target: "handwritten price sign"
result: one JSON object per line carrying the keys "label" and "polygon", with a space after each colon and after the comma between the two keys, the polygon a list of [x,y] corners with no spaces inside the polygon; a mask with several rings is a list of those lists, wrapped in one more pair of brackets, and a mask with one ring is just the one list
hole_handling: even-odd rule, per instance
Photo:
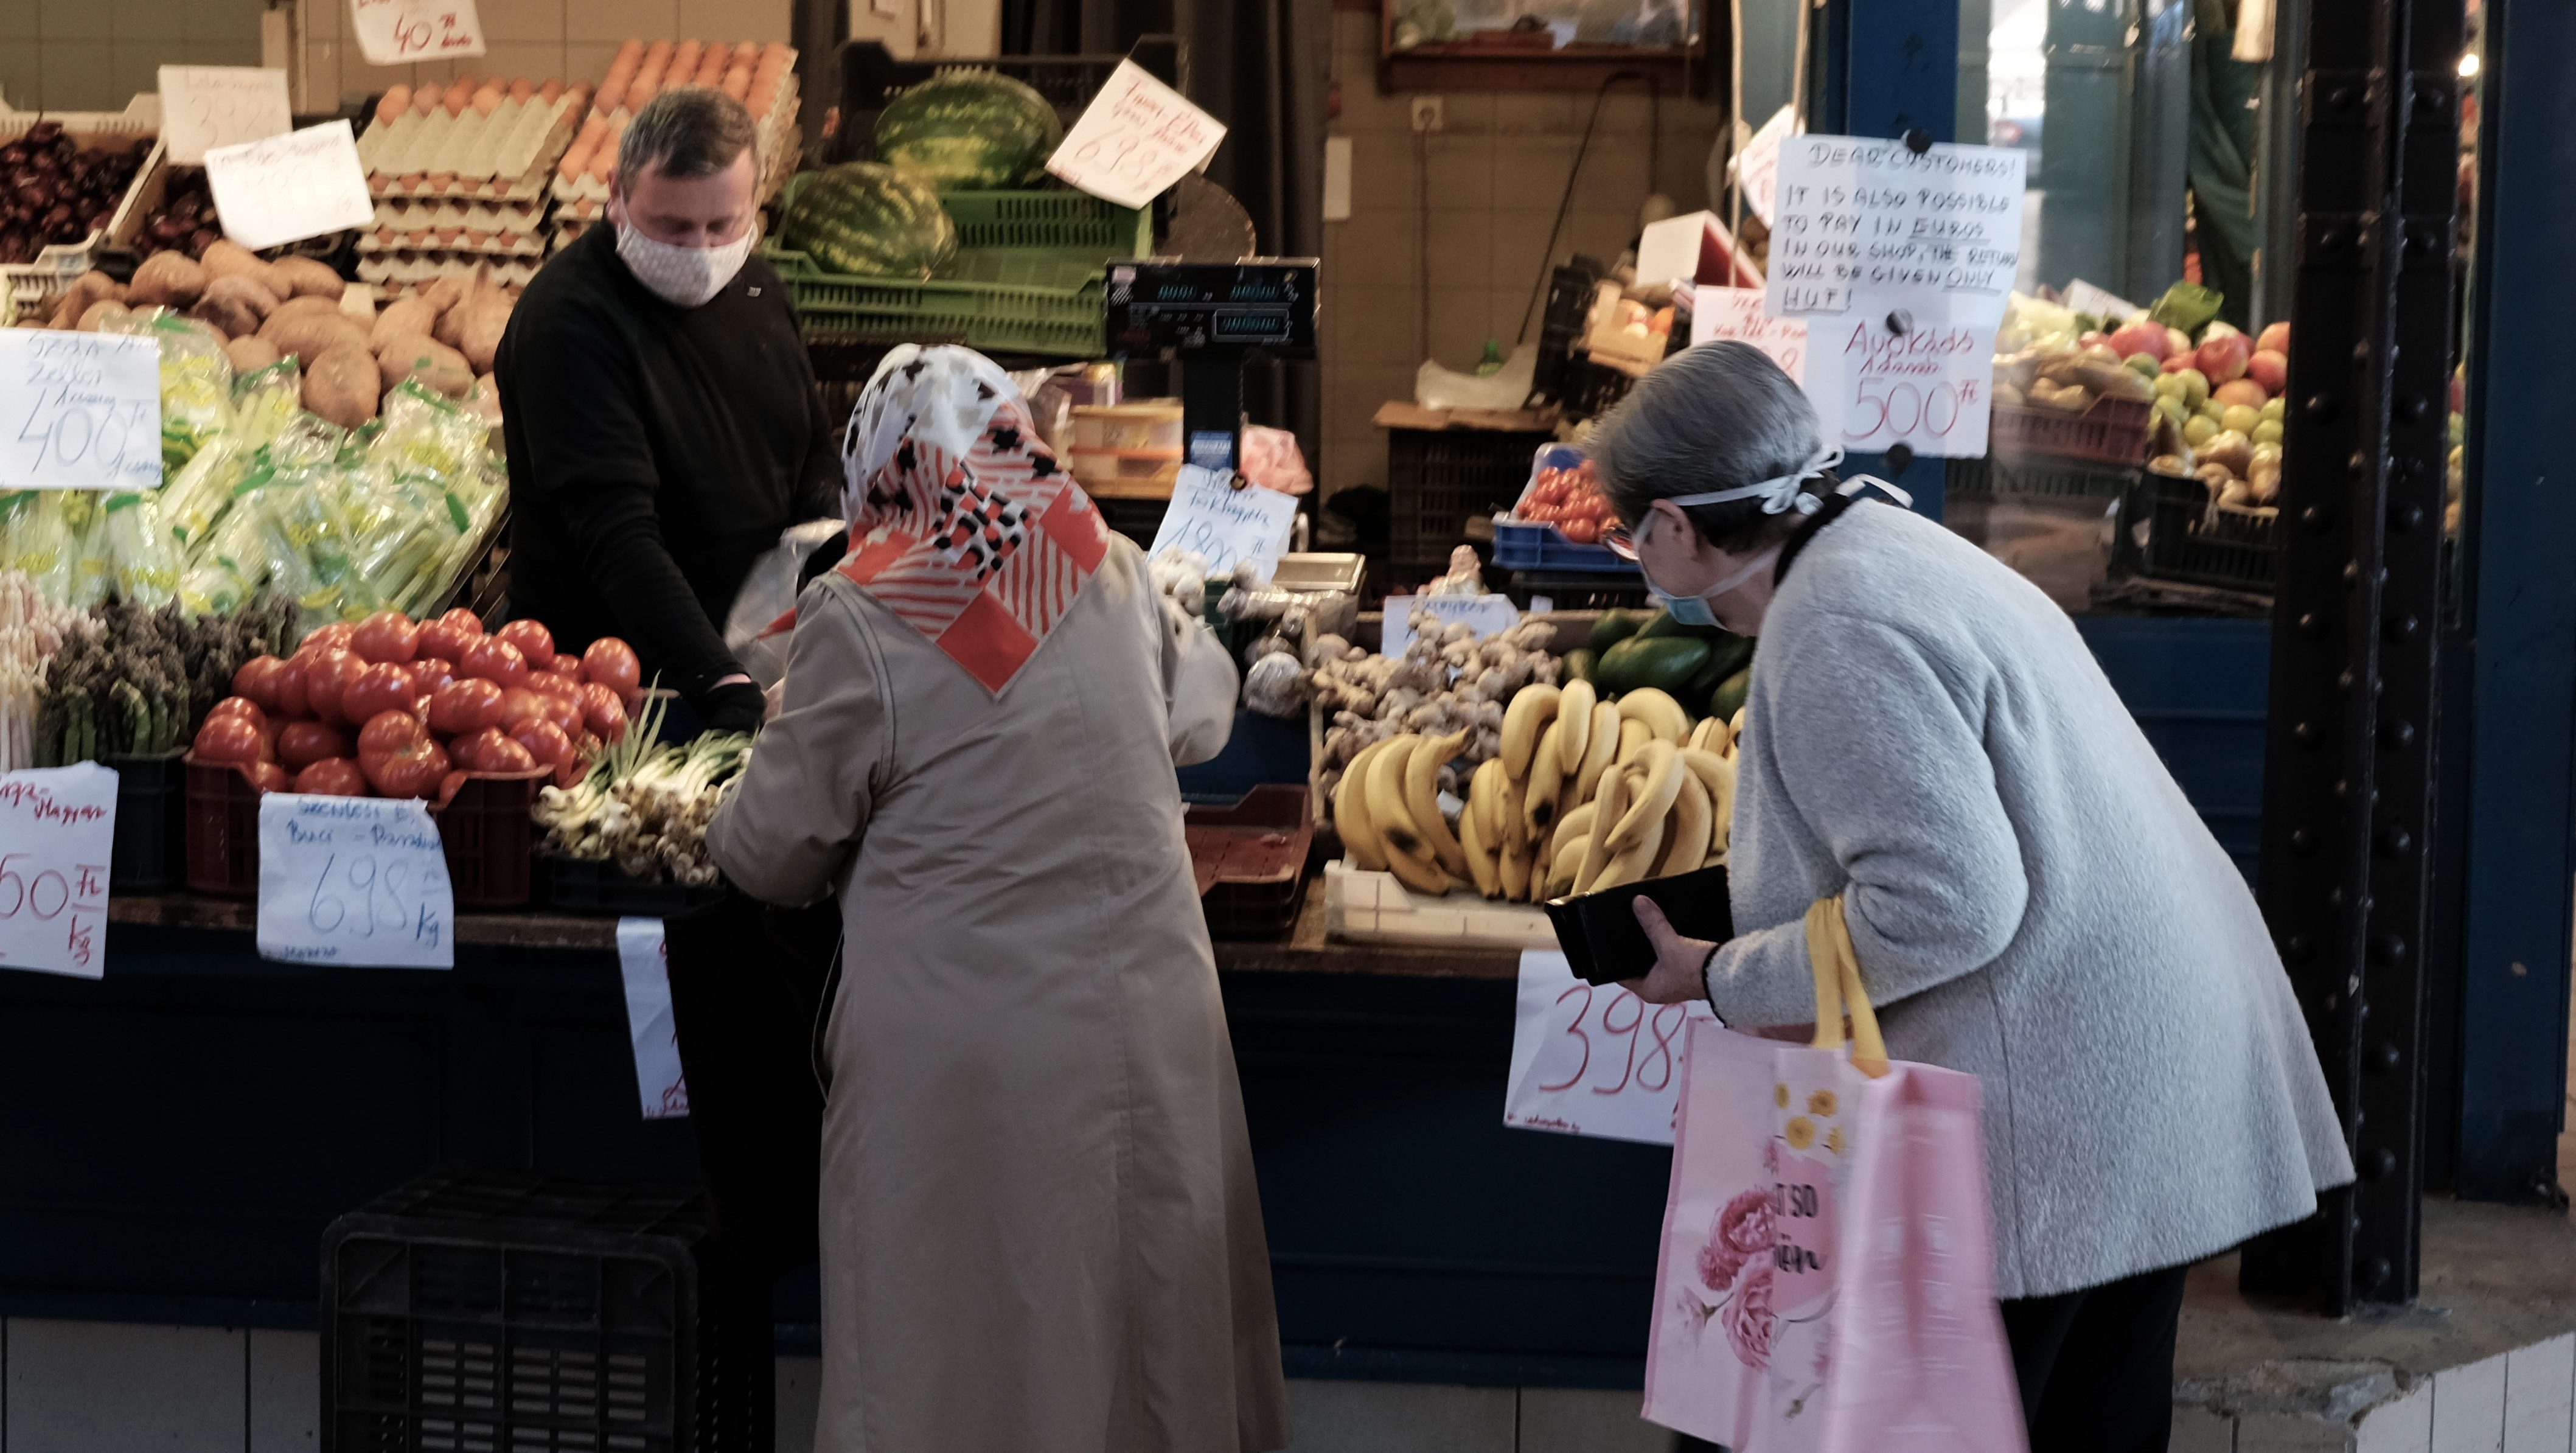
{"label": "handwritten price sign", "polygon": [[349,121],[342,119],[252,142],[210,149],[206,155],[207,180],[228,238],[255,251],[327,233],[372,225],[374,208]]}
{"label": "handwritten price sign", "polygon": [[1227,128],[1132,61],[1122,62],[1049,160],[1046,170],[1077,188],[1125,207],[1140,207],[1206,162],[1224,138]]}
{"label": "handwritten price sign", "polygon": [[1197,553],[1205,559],[1210,576],[1228,573],[1243,559],[1255,560],[1265,573],[1274,572],[1287,545],[1297,508],[1296,497],[1257,487],[1233,488],[1233,473],[1186,465],[1180,467],[1173,494],[1148,556],[1158,556],[1168,548]]}
{"label": "handwritten price sign", "polygon": [[660,919],[625,917],[618,921],[617,939],[622,979],[643,1119],[685,1118],[689,1111],[688,1092],[677,1045],[673,1002],[668,978],[666,928]]}
{"label": "handwritten price sign", "polygon": [[1997,316],[2018,272],[2026,154],[2018,149],[1936,144],[1919,156],[1900,142],[1836,136],[1796,136],[1781,140],[1775,196],[1776,220],[1767,282],[1770,313],[1784,318],[1909,309],[1920,319],[1965,317],[1990,308]]}
{"label": "handwritten price sign", "polygon": [[285,70],[248,67],[161,66],[158,74],[164,121],[163,141],[172,162],[201,165],[207,149],[263,139],[292,130]]}
{"label": "handwritten price sign", "polygon": [[1996,331],[1995,321],[1931,324],[1892,334],[1882,318],[1817,321],[1810,332],[1817,345],[1802,383],[1828,434],[1852,452],[1882,452],[1900,441],[1922,457],[1982,457],[1987,453],[1991,410],[1991,353]]}
{"label": "handwritten price sign", "polygon": [[1504,1121],[1510,1127],[1667,1145],[1672,1145],[1689,1024],[1695,1019],[1715,1024],[1705,1004],[1649,1005],[1619,986],[1593,986],[1575,979],[1563,953],[1531,950],[1522,954],[1518,1006]]}
{"label": "handwritten price sign", "polygon": [[116,773],[94,763],[0,774],[0,966],[99,978],[104,972],[104,926],[117,789]]}
{"label": "handwritten price sign", "polygon": [[356,36],[365,59],[372,65],[387,66],[434,59],[484,55],[485,45],[474,0],[350,0]]}
{"label": "handwritten price sign", "polygon": [[453,968],[453,908],[442,843],[435,825],[420,802],[271,792],[261,798],[257,947],[263,956],[284,961],[391,967]]}
{"label": "handwritten price sign", "polygon": [[1764,292],[1758,288],[1729,288],[1703,285],[1692,289],[1691,345],[1727,340],[1746,342],[1762,350],[1776,362],[1793,382],[1804,383],[1809,332],[1807,320],[1769,317]]}
{"label": "handwritten price sign", "polygon": [[0,490],[77,488],[127,491],[156,489],[161,481],[158,350],[151,339],[43,330],[0,329]]}

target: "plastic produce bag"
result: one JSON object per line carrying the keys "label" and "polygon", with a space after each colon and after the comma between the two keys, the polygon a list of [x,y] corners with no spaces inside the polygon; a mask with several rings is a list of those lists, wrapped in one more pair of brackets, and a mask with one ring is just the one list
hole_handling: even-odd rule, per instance
{"label": "plastic produce bag", "polygon": [[1450,370],[1433,361],[1424,361],[1417,370],[1415,402],[1426,409],[1464,408],[1514,411],[1524,405],[1534,386],[1536,346],[1525,344],[1516,348],[1498,372],[1483,376]]}
{"label": "plastic produce bag", "polygon": [[845,528],[839,519],[822,519],[795,525],[783,532],[777,545],[755,558],[729,611],[724,630],[725,643],[743,670],[765,690],[784,677],[788,658],[789,634],[763,635],[772,623],[795,607],[802,566],[811,553]]}
{"label": "plastic produce bag", "polygon": [[128,492],[108,495],[102,504],[102,527],[107,549],[109,585],[120,599],[146,607],[159,607],[175,598],[182,566],[177,543],[158,523],[151,495]]}
{"label": "plastic produce bag", "polygon": [[1291,495],[1305,494],[1312,490],[1314,482],[1294,434],[1289,430],[1246,424],[1241,437],[1242,473],[1256,486]]}

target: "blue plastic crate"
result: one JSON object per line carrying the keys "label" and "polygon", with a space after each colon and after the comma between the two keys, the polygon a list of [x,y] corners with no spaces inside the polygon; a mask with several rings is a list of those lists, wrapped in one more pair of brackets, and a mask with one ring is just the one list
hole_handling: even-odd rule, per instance
{"label": "blue plastic crate", "polygon": [[1494,563],[1507,569],[1523,571],[1573,572],[1638,575],[1637,564],[1623,559],[1605,546],[1580,544],[1568,540],[1554,525],[1512,522],[1498,517],[1494,522]]}

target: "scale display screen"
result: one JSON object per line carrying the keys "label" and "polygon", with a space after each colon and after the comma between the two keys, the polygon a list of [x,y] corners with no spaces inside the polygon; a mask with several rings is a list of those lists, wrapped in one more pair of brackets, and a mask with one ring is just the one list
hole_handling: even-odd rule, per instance
{"label": "scale display screen", "polygon": [[1113,264],[1109,270],[1106,301],[1107,342],[1113,354],[1256,347],[1295,351],[1313,349],[1318,264],[1312,259],[1252,259],[1230,264],[1147,261]]}

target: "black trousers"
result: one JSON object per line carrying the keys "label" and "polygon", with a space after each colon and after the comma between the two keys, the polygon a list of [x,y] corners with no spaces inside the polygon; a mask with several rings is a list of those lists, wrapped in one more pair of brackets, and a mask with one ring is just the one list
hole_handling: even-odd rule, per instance
{"label": "black trousers", "polygon": [[2015,1364],[2032,1453],[2163,1453],[2170,1439],[2176,1335],[2187,1267],[2173,1267],[2070,1293],[2000,1302],[2001,1312]]}

